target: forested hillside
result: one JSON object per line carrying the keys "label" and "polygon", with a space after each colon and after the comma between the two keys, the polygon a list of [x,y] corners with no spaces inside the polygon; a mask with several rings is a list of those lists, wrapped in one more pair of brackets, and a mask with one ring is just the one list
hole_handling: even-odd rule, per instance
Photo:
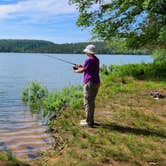
{"label": "forested hillside", "polygon": [[38,40],[12,40],[8,39],[10,40],[0,40],[0,52],[31,52],[32,50],[37,48],[40,49],[44,47],[48,47],[49,46],[54,45],[54,43],[46,41]]}
{"label": "forested hillside", "polygon": [[0,52],[9,52],[28,53],[83,53],[83,49],[84,49],[86,45],[91,44],[95,44],[97,49],[97,53],[100,54],[118,54],[122,53],[127,54],[149,54],[151,53],[146,50],[130,50],[118,51],[118,49],[114,48],[107,47],[107,46],[108,45],[103,42],[95,42],[87,43],[89,42],[77,43],[72,43],[60,44],[56,44],[52,42],[40,40],[13,40],[7,39],[9,40],[0,40]]}

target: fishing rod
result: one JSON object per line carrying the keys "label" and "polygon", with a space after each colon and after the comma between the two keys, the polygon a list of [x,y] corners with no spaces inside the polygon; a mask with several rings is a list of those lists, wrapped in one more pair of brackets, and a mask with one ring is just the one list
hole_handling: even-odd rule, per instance
{"label": "fishing rod", "polygon": [[50,55],[44,55],[42,56],[47,56],[47,57],[61,61],[66,63],[74,65],[73,69],[78,69],[78,66],[77,68],[76,63],[71,62],[67,60],[61,59],[63,58],[55,57],[54,57]]}

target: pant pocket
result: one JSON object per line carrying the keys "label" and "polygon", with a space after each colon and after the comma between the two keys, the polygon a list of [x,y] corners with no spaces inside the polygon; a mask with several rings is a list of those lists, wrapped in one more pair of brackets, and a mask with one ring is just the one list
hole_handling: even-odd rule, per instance
{"label": "pant pocket", "polygon": [[88,94],[90,87],[90,83],[89,82],[85,84],[83,88],[83,90],[84,94]]}

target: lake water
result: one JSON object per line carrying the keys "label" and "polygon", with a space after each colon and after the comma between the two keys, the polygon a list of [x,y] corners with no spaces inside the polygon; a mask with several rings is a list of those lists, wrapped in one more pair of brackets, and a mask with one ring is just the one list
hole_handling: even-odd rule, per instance
{"label": "lake water", "polygon": [[[27,107],[23,106],[21,100],[21,94],[22,90],[30,81],[35,80],[40,82],[44,85],[48,87],[49,90],[55,89],[59,90],[66,86],[72,85],[81,84],[82,80],[82,74],[76,74],[71,71],[72,65],[47,57],[48,54],[33,54],[11,53],[0,53],[0,149],[5,151],[10,150],[12,151],[14,155],[23,159],[32,158],[30,159],[40,156],[40,153],[45,150],[51,148],[53,141],[46,128],[43,123],[42,117],[39,115],[32,114]],[[123,55],[98,55],[100,61],[101,67],[104,63],[105,65],[116,64],[139,63],[143,62],[146,63],[154,61],[150,56],[143,55],[139,56]],[[82,64],[86,58],[86,55],[76,54],[49,54],[49,55],[64,59],[73,62]]]}

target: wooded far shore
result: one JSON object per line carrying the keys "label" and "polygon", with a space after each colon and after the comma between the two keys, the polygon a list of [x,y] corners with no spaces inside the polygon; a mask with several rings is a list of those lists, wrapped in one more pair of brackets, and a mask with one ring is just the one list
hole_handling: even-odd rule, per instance
{"label": "wooded far shore", "polygon": [[74,54],[79,54],[83,53],[83,50],[87,44],[92,44],[96,45],[97,50],[97,54],[135,54],[139,55],[151,54],[151,51],[143,49],[135,50],[127,50],[119,51],[118,48],[114,47],[108,47],[106,43],[102,42],[89,42],[75,43],[71,43],[57,44],[49,41],[41,40],[30,40],[24,39],[26,40],[21,39],[17,40],[13,39],[1,39],[0,42],[0,52],[8,52],[27,53],[55,53]]}

